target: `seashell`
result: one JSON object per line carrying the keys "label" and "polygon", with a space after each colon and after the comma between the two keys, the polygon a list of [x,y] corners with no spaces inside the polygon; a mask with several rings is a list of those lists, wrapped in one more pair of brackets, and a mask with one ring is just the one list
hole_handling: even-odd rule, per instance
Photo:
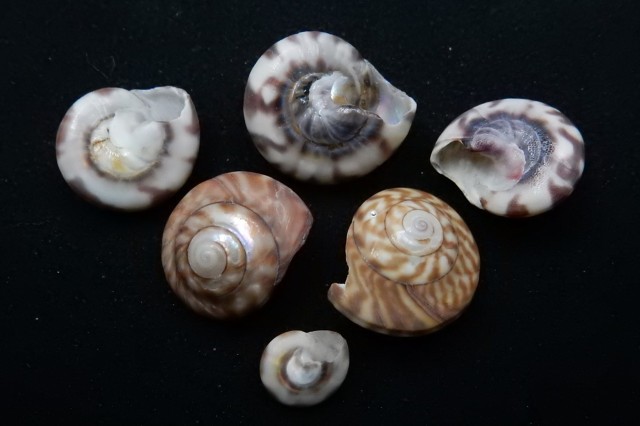
{"label": "seashell", "polygon": [[311,213],[299,197],[290,189],[281,183],[267,176],[249,172],[234,172],[221,175],[200,184],[191,190],[174,209],[165,226],[162,243],[162,262],[166,278],[174,292],[191,308],[198,313],[215,318],[240,317],[261,306],[267,301],[275,285],[281,281],[294,255],[304,243],[312,223]]}
{"label": "seashell", "polygon": [[302,331],[295,330],[284,333],[276,337],[268,344],[263,353],[260,364],[260,373],[263,384],[277,400],[284,404],[306,406],[313,405],[321,402],[329,396],[341,385],[345,378],[349,367],[349,355],[347,342],[341,335],[333,331],[323,330],[306,333]]}
{"label": "seashell", "polygon": [[329,289],[328,298],[335,308],[354,322],[364,327],[380,333],[396,335],[418,335],[435,331],[459,316],[472,299],[479,279],[479,253],[472,234],[460,216],[443,201],[428,193],[408,188],[395,188],[379,192],[363,203],[355,214],[347,235],[346,255],[349,272],[345,284],[333,283]]}
{"label": "seashell", "polygon": [[58,166],[64,178],[73,190],[86,199],[101,206],[125,210],[140,210],[155,204],[168,197],[180,188],[191,173],[199,148],[199,123],[195,108],[188,93],[176,87],[158,87],[148,90],[127,90],[119,88],[105,88],[91,92],[78,99],[67,112],[58,129],[56,144]]}
{"label": "seashell", "polygon": [[560,111],[540,102],[523,99],[504,99],[480,105],[464,113],[451,123],[439,137],[431,155],[431,162],[437,171],[452,180],[460,188],[471,203],[494,214],[511,217],[533,216],[546,211],[571,194],[584,169],[584,144],[580,132]]}
{"label": "seashell", "polygon": [[260,57],[249,75],[244,98],[244,115],[247,128],[260,153],[283,172],[302,180],[312,180],[322,183],[330,183],[367,174],[390,157],[406,137],[415,114],[416,101],[388,83],[368,61],[364,60],[356,49],[341,38],[323,32],[301,32],[277,42]]}

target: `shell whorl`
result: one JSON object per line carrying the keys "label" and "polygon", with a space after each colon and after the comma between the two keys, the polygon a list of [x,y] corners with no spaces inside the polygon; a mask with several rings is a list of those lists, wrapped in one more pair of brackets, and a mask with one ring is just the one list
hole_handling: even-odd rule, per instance
{"label": "shell whorl", "polygon": [[349,354],[347,342],[341,335],[332,331],[322,330],[306,333],[302,331],[294,330],[282,334],[273,339],[264,350],[260,364],[260,376],[264,385],[274,397],[284,404],[291,405],[313,405],[321,402],[333,393],[341,385],[345,378],[349,367]]}
{"label": "shell whorl", "polygon": [[438,172],[449,178],[460,188],[471,203],[494,214],[511,217],[532,216],[546,211],[571,194],[584,168],[584,144],[581,134],[573,124],[558,110],[540,102],[523,99],[505,99],[483,104],[469,110],[452,122],[439,137],[431,155],[431,163]]}
{"label": "shell whorl", "polygon": [[162,201],[182,186],[191,172],[199,147],[199,123],[195,108],[188,93],[176,87],[159,87],[147,90],[128,90],[117,88],[105,88],[89,93],[77,100],[67,112],[58,129],[56,144],[58,166],[64,178],[73,190],[86,199],[101,206],[124,210],[140,210]]}
{"label": "shell whorl", "polygon": [[304,243],[312,223],[312,217],[307,207],[293,191],[279,182],[266,176],[249,172],[231,172],[203,182],[190,191],[176,207],[167,222],[163,236],[162,260],[166,278],[174,292],[196,312],[217,318],[239,317],[259,307],[267,301],[274,287],[282,278],[294,255]]}
{"label": "shell whorl", "polygon": [[356,213],[347,234],[346,253],[349,274],[344,284],[335,283],[330,287],[328,295],[330,301],[340,312],[359,325],[381,333],[399,335],[418,335],[435,331],[457,317],[472,300],[479,278],[479,254],[474,238],[465,223],[453,209],[437,197],[422,191],[406,188],[396,188],[379,192],[363,203]]}
{"label": "shell whorl", "polygon": [[369,62],[363,59],[353,46],[336,36],[319,32],[303,32],[288,37],[273,45],[256,63],[250,74],[245,91],[244,114],[247,127],[256,146],[264,157],[283,171],[302,180],[311,180],[321,183],[333,183],[343,179],[364,175],[386,160],[402,142],[408,133],[416,108],[415,101],[388,83]]}

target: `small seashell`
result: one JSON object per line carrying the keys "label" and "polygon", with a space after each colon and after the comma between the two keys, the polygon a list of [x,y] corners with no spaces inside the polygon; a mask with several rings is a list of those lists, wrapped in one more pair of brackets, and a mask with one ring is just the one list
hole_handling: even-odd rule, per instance
{"label": "small seashell", "polygon": [[479,253],[473,236],[461,217],[448,205],[433,195],[415,189],[395,188],[379,192],[363,203],[355,214],[347,235],[346,255],[349,272],[345,284],[334,283],[329,289],[328,298],[335,308],[357,324],[380,333],[396,335],[415,335],[433,332],[458,317],[470,302],[475,292],[479,278]]}
{"label": "small seashell", "polygon": [[406,137],[416,111],[416,102],[403,92],[390,85],[368,61],[364,60],[353,46],[338,37],[323,32],[303,32],[288,37],[276,43],[261,56],[249,75],[244,98],[244,115],[247,128],[256,146],[263,156],[282,171],[302,180],[312,180],[322,183],[330,183],[367,174],[390,157]]}
{"label": "small seashell", "polygon": [[504,99],[480,105],[464,113],[451,123],[439,137],[431,155],[431,162],[437,171],[452,180],[460,188],[471,203],[494,214],[511,217],[523,217],[536,215],[546,211],[571,194],[584,169],[584,144],[580,132],[560,111],[540,102],[523,99]]}
{"label": "small seashell", "polygon": [[347,342],[341,335],[335,332],[326,330],[315,331],[307,333],[295,330],[284,333],[276,337],[268,344],[263,353],[260,364],[260,373],[263,384],[277,400],[286,405],[308,406],[320,403],[333,393],[341,385],[345,378],[349,367],[349,355]]}
{"label": "small seashell", "polygon": [[192,170],[199,148],[199,123],[195,108],[188,93],[176,87],[158,87],[148,90],[127,90],[119,88],[104,88],[87,94],[77,100],[67,112],[58,129],[56,144],[58,166],[64,178],[73,190],[86,199],[101,206],[124,210],[140,210],[151,206],[170,196],[184,184]]}
{"label": "small seashell", "polygon": [[170,216],[165,227],[162,243],[162,261],[166,278],[174,292],[191,308],[198,313],[216,318],[240,317],[261,306],[267,301],[274,287],[283,277],[294,255],[304,243],[312,223],[311,213],[303,202],[292,190],[270,177],[250,172],[234,172],[221,175],[200,184],[191,190],[179,203]]}

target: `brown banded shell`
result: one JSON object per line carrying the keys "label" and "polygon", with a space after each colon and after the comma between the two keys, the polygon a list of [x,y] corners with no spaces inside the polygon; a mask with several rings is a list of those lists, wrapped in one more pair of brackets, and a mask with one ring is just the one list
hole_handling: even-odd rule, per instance
{"label": "brown banded shell", "polygon": [[249,172],[234,172],[221,175],[199,184],[182,199],[169,218],[164,230],[162,246],[162,261],[166,278],[174,292],[191,308],[198,313],[217,318],[240,317],[261,306],[267,301],[274,287],[283,277],[294,255],[304,243],[312,223],[312,216],[305,204],[293,191],[281,183],[267,176]]}
{"label": "brown banded shell", "polygon": [[584,144],[581,134],[568,118],[555,108],[540,102],[524,99],[502,99],[477,106],[462,114],[445,129],[438,139],[431,155],[431,163],[438,172],[449,178],[460,188],[471,203],[494,214],[510,217],[526,217],[543,213],[571,194],[584,169]]}
{"label": "brown banded shell", "polygon": [[87,200],[101,206],[122,210],[138,210],[150,207],[171,195],[183,185],[191,172],[198,152],[200,132],[197,113],[188,93],[180,88],[167,86],[144,90],[127,90],[119,88],[104,88],[89,93],[77,100],[67,112],[59,127],[56,140],[57,162],[64,179],[74,191]]}
{"label": "brown banded shell", "polygon": [[416,101],[393,86],[348,42],[331,34],[315,31],[309,31],[292,35],[277,42],[258,59],[249,76],[246,87],[243,108],[246,125],[255,145],[263,156],[283,172],[302,180],[309,180],[321,183],[333,183],[367,174],[389,158],[407,136],[416,110]]}
{"label": "brown banded shell", "polygon": [[355,323],[377,332],[395,335],[418,335],[435,331],[460,315],[473,298],[479,278],[479,253],[473,236],[461,217],[449,206],[437,197],[422,191],[406,188],[395,188],[379,192],[363,203],[355,214],[347,235],[346,255],[349,272],[345,284],[334,283],[329,289],[328,298],[337,309]]}
{"label": "brown banded shell", "polygon": [[333,331],[323,330],[306,333],[302,331],[294,330],[282,334],[273,339],[264,350],[260,363],[260,374],[263,384],[275,398],[283,404],[304,406],[313,405],[321,402],[333,393],[341,385],[345,378],[349,367],[349,354],[347,342],[341,335]]}

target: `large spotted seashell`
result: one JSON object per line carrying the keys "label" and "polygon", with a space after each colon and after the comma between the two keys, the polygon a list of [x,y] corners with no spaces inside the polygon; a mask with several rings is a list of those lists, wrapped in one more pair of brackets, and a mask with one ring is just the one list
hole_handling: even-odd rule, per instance
{"label": "large spotted seashell", "polygon": [[346,255],[349,272],[345,284],[333,283],[328,292],[329,301],[342,313],[355,323],[377,332],[395,335],[414,335],[425,334],[436,330],[458,317],[471,300],[475,292],[479,278],[479,253],[473,236],[461,217],[448,205],[433,195],[415,189],[396,188],[379,192],[363,203],[355,214],[347,235]]}
{"label": "large spotted seashell", "polygon": [[89,93],[77,100],[67,112],[58,129],[56,145],[58,166],[64,178],[73,190],[89,201],[102,206],[124,210],[138,210],[146,208],[168,197],[180,188],[191,173],[199,148],[199,122],[194,106],[188,93],[176,87],[158,87],[148,90],[127,90],[119,88],[105,88]]}
{"label": "large spotted seashell", "polygon": [[584,169],[584,144],[580,132],[560,111],[540,102],[523,99],[504,99],[480,105],[464,113],[451,123],[439,137],[431,155],[431,162],[438,172],[449,178],[460,188],[471,203],[494,214],[511,217],[533,216],[546,211],[571,194]]}
{"label": "large spotted seashell", "polygon": [[179,203],[170,216],[165,227],[162,243],[162,261],[166,278],[174,292],[191,308],[198,313],[217,318],[240,317],[261,306],[267,301],[274,287],[283,277],[294,255],[304,243],[312,223],[311,213],[303,202],[292,190],[270,177],[250,172],[231,172],[203,182],[190,191]]}
{"label": "large spotted seashell", "polygon": [[311,180],[321,183],[330,183],[367,174],[387,159],[407,136],[416,110],[416,101],[388,83],[368,61],[364,60],[356,49],[341,38],[323,32],[303,32],[288,37],[276,43],[261,56],[249,75],[244,98],[244,115],[247,128],[256,146],[263,156],[282,171],[302,180]]}
{"label": "large spotted seashell", "polygon": [[320,403],[337,390],[346,377],[349,365],[349,354],[347,342],[341,335],[333,331],[323,330],[306,333],[302,331],[295,330],[284,333],[276,337],[268,344],[263,353],[260,364],[260,376],[264,385],[279,402],[288,405],[308,406]]}

